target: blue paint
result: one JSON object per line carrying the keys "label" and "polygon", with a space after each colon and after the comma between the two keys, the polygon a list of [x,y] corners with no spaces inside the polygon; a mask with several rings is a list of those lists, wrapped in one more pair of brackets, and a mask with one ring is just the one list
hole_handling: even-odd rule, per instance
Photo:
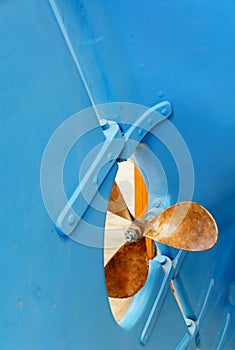
{"label": "blue paint", "polygon": [[[151,106],[164,100],[170,100],[174,111],[171,121],[185,139],[193,160],[195,175],[194,199],[208,208],[216,218],[219,228],[219,242],[213,250],[203,253],[187,253],[175,279],[179,294],[187,300],[181,313],[169,288],[160,312],[145,348],[167,350],[184,348],[190,341],[184,316],[198,321],[212,278],[215,284],[206,311],[198,325],[197,341],[202,349],[235,348],[234,327],[235,312],[231,290],[235,280],[234,256],[235,163],[234,159],[235,141],[234,97],[235,85],[235,3],[231,1],[175,1],[171,0],[142,2],[120,1],[93,2],[73,0],[56,0],[56,4],[95,102],[125,101]],[[1,169],[1,219],[0,272],[1,287],[0,292],[0,348],[5,350],[20,349],[48,350],[53,349],[142,349],[140,335],[153,303],[151,278],[134,303],[138,306],[144,294],[149,299],[139,316],[134,313],[136,320],[123,328],[115,323],[108,304],[103,271],[103,250],[85,246],[59,236],[45,209],[40,192],[40,164],[45,147],[54,130],[71,115],[91,105],[91,100],[59,27],[49,2],[18,0],[17,2],[5,1],[0,2],[0,21],[1,131]],[[168,200],[174,202],[177,198],[179,180],[173,158],[164,145],[152,135],[146,135],[144,141],[159,159],[166,174],[168,185]],[[86,140],[81,158],[72,153],[64,173],[67,193],[72,193],[77,184],[76,171],[86,150]],[[108,199],[116,171],[114,166],[100,190],[104,198]],[[91,211],[85,214],[100,227],[104,226],[105,216]],[[160,245],[162,253],[174,259],[179,251]],[[123,125],[133,123],[135,119],[119,121],[118,114],[114,119]],[[163,272],[158,268],[154,270],[161,280]],[[98,137],[87,141],[93,144]],[[163,124],[158,132],[164,132]],[[73,167],[70,174],[69,163]]]}

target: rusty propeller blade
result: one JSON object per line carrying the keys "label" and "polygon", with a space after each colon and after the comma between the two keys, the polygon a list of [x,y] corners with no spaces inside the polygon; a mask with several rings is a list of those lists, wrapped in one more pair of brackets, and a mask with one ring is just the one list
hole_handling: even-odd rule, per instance
{"label": "rusty propeller blade", "polygon": [[143,235],[159,242],[175,248],[191,251],[202,251],[207,250],[213,247],[217,241],[218,237],[218,231],[216,223],[212,216],[205,208],[198,204],[193,202],[180,202],[168,208],[152,221],[152,227]]}
{"label": "rusty propeller blade", "polygon": [[[138,222],[145,231],[143,235],[159,242],[178,249],[193,251],[202,251],[207,250],[213,247],[217,241],[218,237],[218,231],[217,226],[213,217],[205,208],[198,204],[193,202],[180,202],[166,209],[157,217],[151,223],[144,220]],[[148,273],[148,258],[146,245],[144,236],[139,241],[124,244],[110,260],[105,267],[106,284],[109,297],[120,298],[130,297],[137,293],[144,285],[146,281]],[[138,221],[134,222],[137,226]]]}
{"label": "rusty propeller blade", "polygon": [[108,207],[108,210],[114,214],[115,214],[121,217],[130,221],[134,221],[135,219],[134,217],[129,210],[124,199],[118,186],[116,182],[115,180],[112,190]]}
{"label": "rusty propeller blade", "polygon": [[109,297],[118,298],[123,298],[130,297],[137,293],[144,285],[146,281],[148,273],[148,266],[149,268],[148,259],[145,238],[142,238],[138,241],[124,244],[117,252],[109,261],[106,265],[105,268],[106,285]]}

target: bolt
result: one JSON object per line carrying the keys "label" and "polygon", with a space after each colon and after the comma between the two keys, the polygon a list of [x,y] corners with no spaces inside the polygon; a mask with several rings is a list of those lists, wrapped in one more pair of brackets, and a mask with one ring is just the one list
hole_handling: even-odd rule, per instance
{"label": "bolt", "polygon": [[111,161],[113,158],[113,154],[111,153],[109,153],[107,157],[108,161]]}
{"label": "bolt", "polygon": [[97,176],[95,175],[92,180],[93,185],[96,185],[97,183]]}
{"label": "bolt", "polygon": [[163,210],[164,208],[164,204],[162,200],[160,198],[156,197],[155,197],[153,201],[153,211],[155,207],[156,208],[159,209],[159,208]]}
{"label": "bolt", "polygon": [[151,207],[151,208],[147,213],[145,216],[145,219],[150,222],[160,214],[163,210],[163,206],[161,201],[157,199],[156,198],[153,202],[154,207]]}
{"label": "bolt", "polygon": [[70,214],[68,218],[68,221],[69,225],[72,225],[70,226],[74,225],[75,221],[75,215],[74,214]]}
{"label": "bolt", "polygon": [[157,208],[159,208],[162,204],[161,200],[157,198],[155,198],[153,202],[154,206]]}
{"label": "bolt", "polygon": [[128,230],[125,234],[125,240],[128,242],[136,241],[136,236],[135,232]]}
{"label": "bolt", "polygon": [[162,115],[167,115],[168,111],[167,108],[164,108],[161,112]]}
{"label": "bolt", "polygon": [[107,130],[109,127],[108,121],[105,119],[101,119],[100,122],[100,124],[103,130]]}
{"label": "bolt", "polygon": [[193,325],[193,321],[189,319],[186,320],[187,327],[191,327]]}
{"label": "bolt", "polygon": [[158,98],[159,96],[160,98],[164,96],[164,92],[161,90],[159,90],[158,94]]}
{"label": "bolt", "polygon": [[148,124],[150,127],[153,121],[152,118],[149,118],[147,124],[148,122]]}

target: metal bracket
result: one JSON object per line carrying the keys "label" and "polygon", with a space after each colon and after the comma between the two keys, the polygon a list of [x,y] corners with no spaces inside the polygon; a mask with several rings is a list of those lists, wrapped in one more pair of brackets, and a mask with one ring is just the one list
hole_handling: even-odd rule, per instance
{"label": "metal bracket", "polygon": [[[159,123],[169,117],[172,112],[171,104],[166,101],[156,105],[153,107],[146,110],[141,116],[127,131],[124,135],[122,134],[119,126],[117,123],[105,120],[100,120],[100,125],[102,128],[106,139],[105,142],[97,146],[96,150],[89,159],[91,163],[86,165],[86,170],[81,178],[79,185],[57,218],[56,225],[61,232],[68,236],[72,235],[73,232],[77,226],[88,207],[97,193],[100,186],[117,159],[125,158],[129,158],[134,151],[136,147],[146,134]],[[77,203],[78,203],[76,211],[72,207]],[[101,168],[105,165],[105,171],[100,172]],[[99,184],[98,181],[98,174],[99,176]]]}
{"label": "metal bracket", "polygon": [[[186,252],[180,251],[172,261],[168,256],[162,255],[158,255],[154,260],[158,261],[161,264],[164,271],[164,278],[158,293],[155,299],[148,317],[141,334],[140,339],[141,343],[145,345],[147,342],[150,336],[156,322],[163,303],[165,299],[167,293],[169,289],[170,282],[175,275],[178,274],[179,269],[185,257]],[[192,320],[185,320],[188,328],[188,331],[183,338],[178,346],[180,346],[179,349],[183,349],[185,344],[190,342],[192,337],[195,332],[196,326]]]}
{"label": "metal bracket", "polygon": [[188,348],[188,346],[194,342],[197,343],[197,339],[198,331],[200,327],[200,324],[204,316],[208,306],[208,304],[211,298],[213,289],[214,287],[214,279],[211,279],[210,283],[209,284],[206,296],[199,315],[196,321],[190,318],[185,317],[183,313],[186,324],[188,328],[188,332],[182,339],[178,345],[176,349],[179,350],[184,350]]}
{"label": "metal bracket", "polygon": [[[105,142],[97,146],[97,150],[93,156],[93,161],[90,163],[85,175],[81,180],[79,185],[57,219],[56,226],[66,235],[70,236],[76,227],[98,191],[99,187],[102,183],[119,155],[124,146],[124,140],[121,134],[118,124],[109,121],[103,131],[106,138]],[[75,213],[72,207],[81,196],[85,198]],[[101,168],[106,164],[105,172],[100,173]],[[99,182],[99,186],[97,183],[98,175],[100,175]]]}
{"label": "metal bracket", "polygon": [[150,336],[157,319],[163,303],[165,299],[169,286],[170,280],[172,279],[174,272],[172,261],[169,257],[162,255],[158,255],[154,260],[158,261],[162,266],[164,270],[164,278],[158,293],[155,299],[149,314],[147,320],[141,333],[140,339],[141,343],[145,345],[147,342]]}
{"label": "metal bracket", "polygon": [[136,121],[127,131],[124,135],[125,139],[125,146],[119,156],[120,159],[126,159],[130,157],[133,153],[137,145],[144,137],[151,130],[158,124],[169,117],[172,113],[172,107],[169,101],[164,101],[150,108],[144,113]]}

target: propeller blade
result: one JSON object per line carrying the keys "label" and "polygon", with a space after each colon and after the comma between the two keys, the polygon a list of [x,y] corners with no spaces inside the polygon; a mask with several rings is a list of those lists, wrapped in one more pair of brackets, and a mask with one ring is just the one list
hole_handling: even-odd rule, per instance
{"label": "propeller blade", "polygon": [[193,202],[180,202],[168,208],[152,221],[152,227],[149,231],[144,233],[144,236],[173,247],[179,249],[191,251],[202,251],[207,250],[213,247],[217,241],[218,237],[218,231],[216,223],[212,216],[205,208],[198,204]]}
{"label": "propeller blade", "polygon": [[146,281],[148,273],[148,267],[149,267],[145,238],[144,237],[138,241],[124,244],[117,252],[109,261],[106,265],[105,268],[106,285],[109,297],[118,298],[125,298],[130,297],[137,293],[144,285]]}
{"label": "propeller blade", "polygon": [[117,181],[115,181],[113,186],[108,207],[108,210],[114,214],[115,214],[121,217],[130,221],[134,221],[135,219],[133,215],[130,212],[128,208],[120,190],[116,182]]}

